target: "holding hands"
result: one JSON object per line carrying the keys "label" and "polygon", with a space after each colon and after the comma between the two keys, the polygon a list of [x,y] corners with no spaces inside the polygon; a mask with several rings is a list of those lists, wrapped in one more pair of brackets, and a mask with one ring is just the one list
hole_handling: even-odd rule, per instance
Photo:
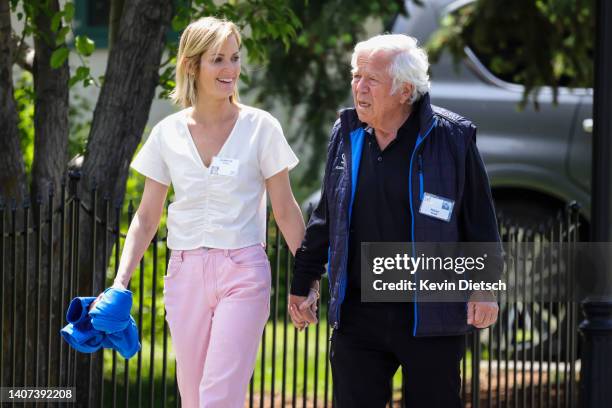
{"label": "holding hands", "polygon": [[289,295],[288,304],[288,311],[294,326],[300,330],[304,329],[311,323],[316,324],[318,321],[316,314],[318,306],[318,300],[320,296],[319,291],[319,281],[317,280],[312,283],[308,296]]}

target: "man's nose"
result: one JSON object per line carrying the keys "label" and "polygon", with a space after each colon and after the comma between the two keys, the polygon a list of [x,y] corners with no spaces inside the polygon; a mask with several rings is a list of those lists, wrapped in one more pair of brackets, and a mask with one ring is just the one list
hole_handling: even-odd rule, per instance
{"label": "man's nose", "polygon": [[366,78],[360,78],[357,83],[356,86],[356,91],[359,93],[363,93],[367,92],[369,88],[365,79]]}

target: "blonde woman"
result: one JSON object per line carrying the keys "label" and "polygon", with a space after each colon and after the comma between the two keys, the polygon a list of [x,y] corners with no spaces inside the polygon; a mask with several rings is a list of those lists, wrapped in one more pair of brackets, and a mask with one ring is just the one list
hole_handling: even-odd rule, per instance
{"label": "blonde woman", "polygon": [[234,23],[209,17],[191,23],[181,36],[177,59],[176,87],[171,97],[185,109],[165,118],[157,124],[131,164],[133,168],[147,177],[141,203],[129,229],[114,286],[126,287],[134,270],[157,229],[169,185],[174,186],[175,200],[168,208],[168,248],[172,249],[167,274],[164,278],[164,301],[177,364],[178,382],[183,408],[242,407],[250,377],[253,371],[260,338],[268,317],[271,280],[270,266],[265,251],[266,191],[269,195],[275,219],[294,254],[304,235],[304,223],[290,186],[288,171],[299,163],[284,136],[279,122],[267,112],[238,103],[237,83],[240,73],[241,37]]}

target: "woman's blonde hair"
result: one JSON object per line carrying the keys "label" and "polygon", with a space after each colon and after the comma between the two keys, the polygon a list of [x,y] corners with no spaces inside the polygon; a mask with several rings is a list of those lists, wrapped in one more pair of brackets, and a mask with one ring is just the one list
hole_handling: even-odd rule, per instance
{"label": "woman's blonde hair", "polygon": [[[241,47],[241,37],[237,26],[233,22],[212,17],[204,17],[189,24],[181,35],[177,57],[175,89],[170,94],[171,99],[176,103],[186,108],[196,104],[197,96],[196,79],[200,61],[202,55],[210,50],[218,51],[226,40],[231,36],[235,36],[238,46]],[[237,86],[230,98],[231,103],[237,104],[239,99]]]}

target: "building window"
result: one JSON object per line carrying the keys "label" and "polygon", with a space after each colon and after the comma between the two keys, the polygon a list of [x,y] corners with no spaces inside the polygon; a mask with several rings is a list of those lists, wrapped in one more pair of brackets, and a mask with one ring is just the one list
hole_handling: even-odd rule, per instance
{"label": "building window", "polygon": [[[110,0],[75,0],[75,12],[74,31],[75,35],[86,35],[95,42],[96,49],[104,49],[108,48],[109,25],[110,7]],[[180,34],[169,28],[166,35],[166,41],[178,41]]]}
{"label": "building window", "polygon": [[108,41],[110,6],[110,0],[75,0],[75,22],[74,29],[75,35],[86,35],[94,41],[97,49],[108,48]]}

